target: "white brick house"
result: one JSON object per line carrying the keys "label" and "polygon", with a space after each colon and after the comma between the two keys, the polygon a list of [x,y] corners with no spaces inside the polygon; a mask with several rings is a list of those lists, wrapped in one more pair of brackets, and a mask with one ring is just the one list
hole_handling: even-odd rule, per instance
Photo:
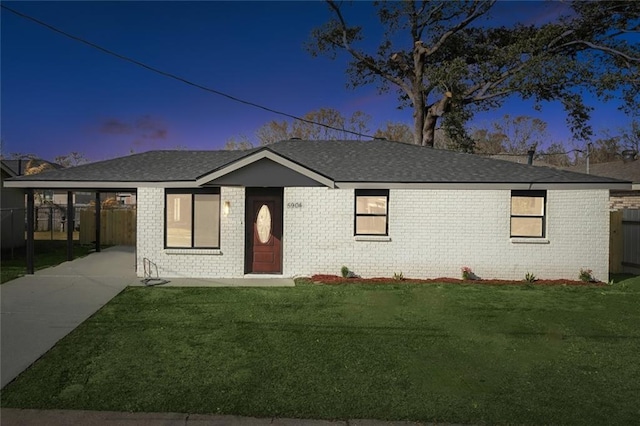
{"label": "white brick house", "polygon": [[390,277],[401,271],[406,278],[460,277],[460,267],[468,266],[481,278],[522,279],[528,271],[540,278],[577,278],[580,268],[591,269],[596,279],[608,280],[609,189],[627,189],[631,184],[617,180],[507,162],[393,142],[375,140],[370,142],[342,141],[283,141],[267,147],[243,151],[155,151],[38,175],[39,181],[30,178],[10,183],[16,186],[136,190],[138,203],[137,270],[142,275],[144,258],[156,264],[161,277],[229,278],[262,275],[287,277],[317,274],[339,274],[343,264],[364,277]]}

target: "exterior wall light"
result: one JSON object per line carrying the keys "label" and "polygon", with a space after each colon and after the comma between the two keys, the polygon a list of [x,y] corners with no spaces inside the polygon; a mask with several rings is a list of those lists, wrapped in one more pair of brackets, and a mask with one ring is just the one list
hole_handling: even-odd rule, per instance
{"label": "exterior wall light", "polygon": [[223,208],[223,215],[227,217],[230,211],[230,201],[224,201]]}

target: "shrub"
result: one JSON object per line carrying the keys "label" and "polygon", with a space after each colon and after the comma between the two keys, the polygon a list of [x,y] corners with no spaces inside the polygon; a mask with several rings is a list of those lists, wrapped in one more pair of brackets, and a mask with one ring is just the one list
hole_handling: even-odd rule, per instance
{"label": "shrub", "polygon": [[470,267],[463,266],[465,267],[461,267],[462,277],[463,280],[466,280],[473,279],[474,275]]}
{"label": "shrub", "polygon": [[580,269],[579,278],[581,281],[586,282],[590,282],[594,281],[594,279],[592,275],[592,270],[590,269]]}
{"label": "shrub", "polygon": [[529,272],[527,272],[525,276],[524,281],[528,283],[532,283],[536,281],[537,277],[536,279],[535,275]]}
{"label": "shrub", "polygon": [[404,280],[404,277],[402,272],[396,273],[395,271],[393,275],[393,280],[400,281]]}
{"label": "shrub", "polygon": [[349,272],[350,272],[348,267],[344,266],[342,266],[341,269],[341,275],[343,278],[347,278],[349,276]]}

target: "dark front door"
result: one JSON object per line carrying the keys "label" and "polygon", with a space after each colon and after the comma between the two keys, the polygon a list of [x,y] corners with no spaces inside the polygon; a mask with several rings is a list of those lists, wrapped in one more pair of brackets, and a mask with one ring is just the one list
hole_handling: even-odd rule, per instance
{"label": "dark front door", "polygon": [[282,273],[282,267],[282,188],[247,188],[246,209],[246,234],[245,273]]}

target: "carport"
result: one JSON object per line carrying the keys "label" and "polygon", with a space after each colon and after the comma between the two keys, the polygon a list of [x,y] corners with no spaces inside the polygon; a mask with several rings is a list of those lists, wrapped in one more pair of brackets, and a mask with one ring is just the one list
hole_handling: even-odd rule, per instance
{"label": "carport", "polygon": [[[129,192],[136,193],[136,187],[113,185],[107,182],[76,182],[47,180],[46,178],[49,173],[45,172],[37,175],[21,176],[5,181],[3,186],[24,189],[26,196],[26,274],[34,274],[34,262],[35,254],[34,250],[35,218],[35,191],[40,190],[61,190],[67,192],[67,201],[66,205],[67,213],[67,224],[75,223],[73,195],[75,191],[95,192],[95,251],[100,253],[101,239],[101,194],[109,192]],[[67,256],[68,261],[73,260],[73,238],[74,226],[66,226]]]}

